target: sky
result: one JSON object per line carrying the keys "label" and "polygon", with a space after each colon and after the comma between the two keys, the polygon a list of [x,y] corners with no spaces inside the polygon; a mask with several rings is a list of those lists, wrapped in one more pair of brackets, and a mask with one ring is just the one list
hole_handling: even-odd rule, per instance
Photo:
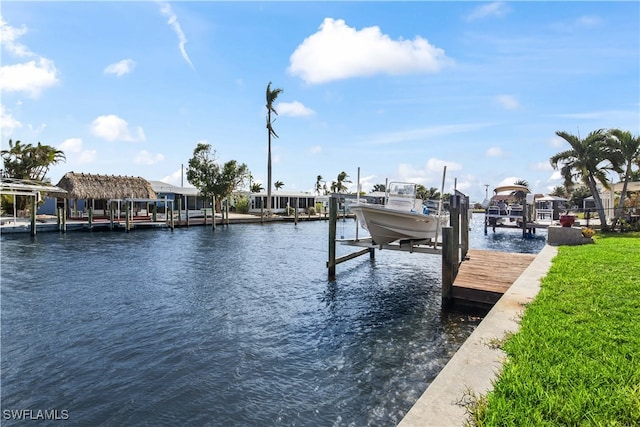
{"label": "sky", "polygon": [[525,179],[533,192],[547,194],[563,182],[548,162],[550,157],[571,147],[555,133],[560,130],[582,137],[597,129],[618,128],[640,134],[640,1],[505,2],[421,1],[402,2],[218,1],[43,1],[1,1],[0,90],[1,147],[7,149],[9,140],[50,145],[64,151],[67,161],[51,167],[48,176],[55,185],[67,171],[138,177],[191,187],[183,175],[198,143],[209,143],[219,164],[232,160],[247,164],[254,182],[267,183],[266,87],[280,88],[273,127],[280,138],[272,139],[272,180],[284,183],[282,191],[313,191],[319,174],[328,185],[346,171],[353,192],[359,176],[362,192],[387,181],[411,181],[440,190],[446,166],[445,193],[456,189],[481,202],[494,187]]}

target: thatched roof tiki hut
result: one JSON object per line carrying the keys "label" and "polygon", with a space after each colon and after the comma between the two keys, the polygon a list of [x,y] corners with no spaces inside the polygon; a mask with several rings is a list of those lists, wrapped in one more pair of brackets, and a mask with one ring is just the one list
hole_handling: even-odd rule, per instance
{"label": "thatched roof tiki hut", "polygon": [[78,215],[81,204],[77,202],[83,200],[85,208],[91,207],[95,214],[101,214],[106,215],[111,203],[117,203],[117,208],[120,212],[121,202],[126,200],[136,203],[138,208],[143,205],[147,205],[151,202],[156,202],[157,196],[149,182],[140,177],[89,174],[69,172],[62,177],[57,186],[67,191],[65,198],[73,201],[73,213]]}

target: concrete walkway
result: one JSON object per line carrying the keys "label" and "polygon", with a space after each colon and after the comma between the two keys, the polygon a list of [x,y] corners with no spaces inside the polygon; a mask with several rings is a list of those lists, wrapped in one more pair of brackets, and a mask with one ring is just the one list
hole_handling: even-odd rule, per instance
{"label": "concrete walkway", "polygon": [[505,354],[491,343],[504,338],[507,333],[517,331],[519,327],[519,320],[524,310],[523,305],[533,300],[540,289],[540,281],[548,272],[553,258],[557,253],[557,247],[546,245],[531,264],[519,277],[501,298],[460,348],[398,425],[398,427],[462,427],[468,422],[467,410],[461,403],[468,399],[470,393],[476,395],[485,394],[492,389],[492,383],[501,369]]}

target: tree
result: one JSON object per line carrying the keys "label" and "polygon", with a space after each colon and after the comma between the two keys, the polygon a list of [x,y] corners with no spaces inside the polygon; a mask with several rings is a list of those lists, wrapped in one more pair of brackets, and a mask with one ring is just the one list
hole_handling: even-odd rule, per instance
{"label": "tree", "polygon": [[[3,150],[0,153],[4,164],[2,173],[3,177],[16,179],[36,181],[40,183],[49,183],[49,179],[45,177],[51,166],[66,160],[64,152],[51,146],[42,144],[39,141],[36,146],[29,144],[24,145],[18,140],[14,143],[10,138],[9,143],[9,149]],[[28,196],[15,196],[15,208],[22,211],[27,206],[28,200]]]}
{"label": "tree", "polygon": [[256,193],[260,192],[264,189],[261,183],[253,183],[250,188],[250,191],[254,193]]}
{"label": "tree", "polygon": [[418,185],[416,190],[417,196],[423,200],[438,199],[440,198],[440,193],[438,189],[434,187],[431,187],[428,189],[422,185]]}
{"label": "tree", "polygon": [[597,213],[603,230],[608,230],[603,204],[597,186],[597,182],[608,188],[607,176],[606,171],[613,168],[607,160],[610,156],[606,144],[607,134],[602,128],[590,133],[583,139],[563,131],[557,131],[556,135],[562,138],[570,144],[571,148],[555,155],[550,158],[551,166],[557,170],[559,166],[564,182],[564,186],[570,191],[574,185],[574,180],[580,180],[588,187],[593,197]]}
{"label": "tree", "polygon": [[563,186],[557,186],[555,187],[554,187],[550,194],[550,195],[564,198],[568,198],[568,193],[565,187]]}
{"label": "tree", "polygon": [[280,181],[276,181],[274,184],[274,186],[276,190],[280,190],[284,185],[284,183]]}
{"label": "tree", "polygon": [[[516,190],[511,193],[511,194],[515,199],[518,203],[524,204],[526,200],[527,191],[521,190]],[[513,185],[518,185],[523,186],[528,188],[529,186],[528,182],[525,180],[516,180]]]}
{"label": "tree", "polygon": [[319,174],[316,179],[315,190],[316,194],[318,195],[323,194],[327,194],[326,182],[323,183],[325,184],[321,184],[323,181],[323,177]]}
{"label": "tree", "polygon": [[9,139],[9,150],[1,150],[1,155],[4,165],[4,174],[8,177],[19,179],[32,180],[40,182],[46,182],[46,174],[51,166],[67,159],[63,151],[58,150],[54,147],[41,144],[39,141],[36,146],[29,144],[23,145],[19,140],[14,143]]}
{"label": "tree", "polygon": [[337,177],[337,181],[333,181],[331,185],[331,191],[337,193],[346,192],[347,188],[344,184],[346,182],[351,184],[351,180],[347,180],[348,176],[344,171],[339,173]]}
{"label": "tree", "polygon": [[244,164],[239,164],[234,159],[221,166],[216,162],[216,151],[212,150],[210,144],[202,143],[198,143],[193,153],[193,157],[188,161],[187,176],[188,181],[194,185],[206,199],[216,196],[216,204],[215,209],[219,210],[220,203],[222,199],[229,196],[234,190],[243,185],[249,174],[248,167]]}
{"label": "tree", "polygon": [[270,216],[271,210],[272,167],[271,154],[271,137],[279,138],[272,126],[272,122],[271,113],[278,114],[273,105],[279,95],[283,90],[279,88],[271,90],[271,82],[269,82],[266,91],[267,124],[266,125],[268,132],[268,163],[267,172],[268,176],[267,189],[267,212]]}
{"label": "tree", "polygon": [[608,141],[612,147],[611,157],[610,160],[614,166],[619,168],[619,171],[623,185],[617,208],[616,208],[612,227],[615,228],[617,222],[621,216],[629,182],[632,176],[632,168],[635,162],[640,161],[640,137],[635,137],[628,131],[623,131],[619,129],[611,129],[609,133]]}
{"label": "tree", "polygon": [[372,189],[372,192],[386,192],[386,186],[383,184],[375,184]]}

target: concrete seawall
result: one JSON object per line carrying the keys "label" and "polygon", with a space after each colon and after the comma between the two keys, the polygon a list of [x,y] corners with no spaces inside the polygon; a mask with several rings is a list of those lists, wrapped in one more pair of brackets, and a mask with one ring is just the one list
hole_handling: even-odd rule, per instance
{"label": "concrete seawall", "polygon": [[444,427],[465,426],[468,417],[466,409],[461,403],[472,393],[476,395],[485,394],[491,390],[493,382],[502,368],[505,352],[490,343],[505,337],[507,333],[516,332],[519,328],[519,320],[524,310],[523,305],[533,300],[539,291],[541,279],[546,275],[557,252],[557,247],[546,245],[531,264],[518,278],[491,310],[443,369],[398,425],[398,427]]}

